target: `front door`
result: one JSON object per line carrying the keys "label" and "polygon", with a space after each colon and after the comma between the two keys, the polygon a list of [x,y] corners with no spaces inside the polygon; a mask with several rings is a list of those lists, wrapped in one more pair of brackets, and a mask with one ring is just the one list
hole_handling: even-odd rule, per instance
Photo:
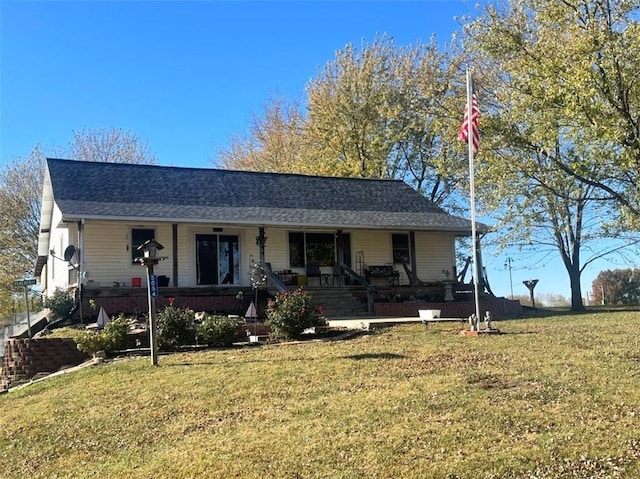
{"label": "front door", "polygon": [[196,234],[196,259],[197,281],[197,285],[240,284],[240,261],[238,235]]}

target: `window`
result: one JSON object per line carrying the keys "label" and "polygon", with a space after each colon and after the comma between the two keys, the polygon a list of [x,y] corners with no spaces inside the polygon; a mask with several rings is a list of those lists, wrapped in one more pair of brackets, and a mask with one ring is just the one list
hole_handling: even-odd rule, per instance
{"label": "window", "polygon": [[332,266],[335,261],[335,237],[333,233],[313,233],[289,232],[289,258],[291,267],[304,267],[309,262],[316,262],[323,266]]}
{"label": "window", "polygon": [[290,232],[289,235],[289,249],[290,267],[304,267],[306,263],[305,262],[305,254],[304,237],[304,233],[296,232]]}
{"label": "window", "polygon": [[131,254],[132,262],[135,262],[136,258],[140,258],[143,257],[143,252],[136,249],[147,241],[155,237],[155,229],[136,228],[132,228],[131,233]]}
{"label": "window", "polygon": [[306,254],[308,262],[315,262],[320,264],[320,266],[333,266],[335,259],[335,243],[334,234],[328,233],[306,233]]}
{"label": "window", "polygon": [[410,263],[409,234],[392,234],[392,254],[394,263]]}

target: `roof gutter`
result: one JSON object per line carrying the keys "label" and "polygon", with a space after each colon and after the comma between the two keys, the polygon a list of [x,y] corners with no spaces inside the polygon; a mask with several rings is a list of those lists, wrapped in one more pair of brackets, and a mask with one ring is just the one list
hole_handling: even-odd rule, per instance
{"label": "roof gutter", "polygon": [[[175,223],[198,224],[222,224],[241,227],[260,227],[307,228],[330,229],[359,230],[369,230],[373,229],[391,231],[412,231],[445,232],[463,236],[471,236],[471,227],[470,220],[468,228],[437,226],[425,228],[414,225],[389,225],[369,224],[363,225],[328,223],[324,224],[302,224],[295,222],[259,221],[259,223],[250,220],[244,221],[240,220],[231,222],[214,218],[202,218],[204,219],[165,217],[159,218],[132,216],[96,215],[77,216],[73,215],[65,215],[62,222],[72,222],[84,220],[105,221],[125,221],[135,223]],[[481,223],[477,223],[479,231],[488,232],[488,227]]]}

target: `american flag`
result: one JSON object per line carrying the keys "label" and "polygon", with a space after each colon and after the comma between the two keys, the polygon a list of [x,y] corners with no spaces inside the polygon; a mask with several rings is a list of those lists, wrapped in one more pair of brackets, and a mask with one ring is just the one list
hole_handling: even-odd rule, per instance
{"label": "american flag", "polygon": [[[471,119],[472,141],[473,154],[477,152],[479,147],[479,121],[480,113],[477,98],[475,94],[472,95]],[[458,134],[459,140],[465,143],[468,143],[469,122],[468,105],[465,109],[463,122]]]}

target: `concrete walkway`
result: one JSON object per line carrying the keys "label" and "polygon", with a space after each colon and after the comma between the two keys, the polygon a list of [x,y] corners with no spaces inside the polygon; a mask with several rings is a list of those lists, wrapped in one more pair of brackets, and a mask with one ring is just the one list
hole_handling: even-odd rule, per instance
{"label": "concrete walkway", "polygon": [[366,330],[369,330],[372,324],[390,324],[417,323],[421,323],[421,318],[417,317],[388,317],[373,316],[369,317],[351,317],[328,319],[328,325],[329,327]]}
{"label": "concrete walkway", "polygon": [[45,380],[58,376],[75,372],[76,371],[102,363],[104,359],[101,357],[95,357],[78,365],[63,369],[49,374],[43,375],[38,375],[30,380],[19,384],[6,390],[0,391],[4,393],[13,391],[18,390]]}
{"label": "concrete walkway", "polygon": [[[419,317],[387,317],[373,316],[371,317],[364,317],[336,318],[327,320],[329,327],[353,329],[354,330],[369,330],[372,326],[381,325],[403,324],[410,323],[419,323],[424,321]],[[459,322],[464,326],[467,322],[466,318],[448,318],[435,318],[428,321],[431,322]]]}

